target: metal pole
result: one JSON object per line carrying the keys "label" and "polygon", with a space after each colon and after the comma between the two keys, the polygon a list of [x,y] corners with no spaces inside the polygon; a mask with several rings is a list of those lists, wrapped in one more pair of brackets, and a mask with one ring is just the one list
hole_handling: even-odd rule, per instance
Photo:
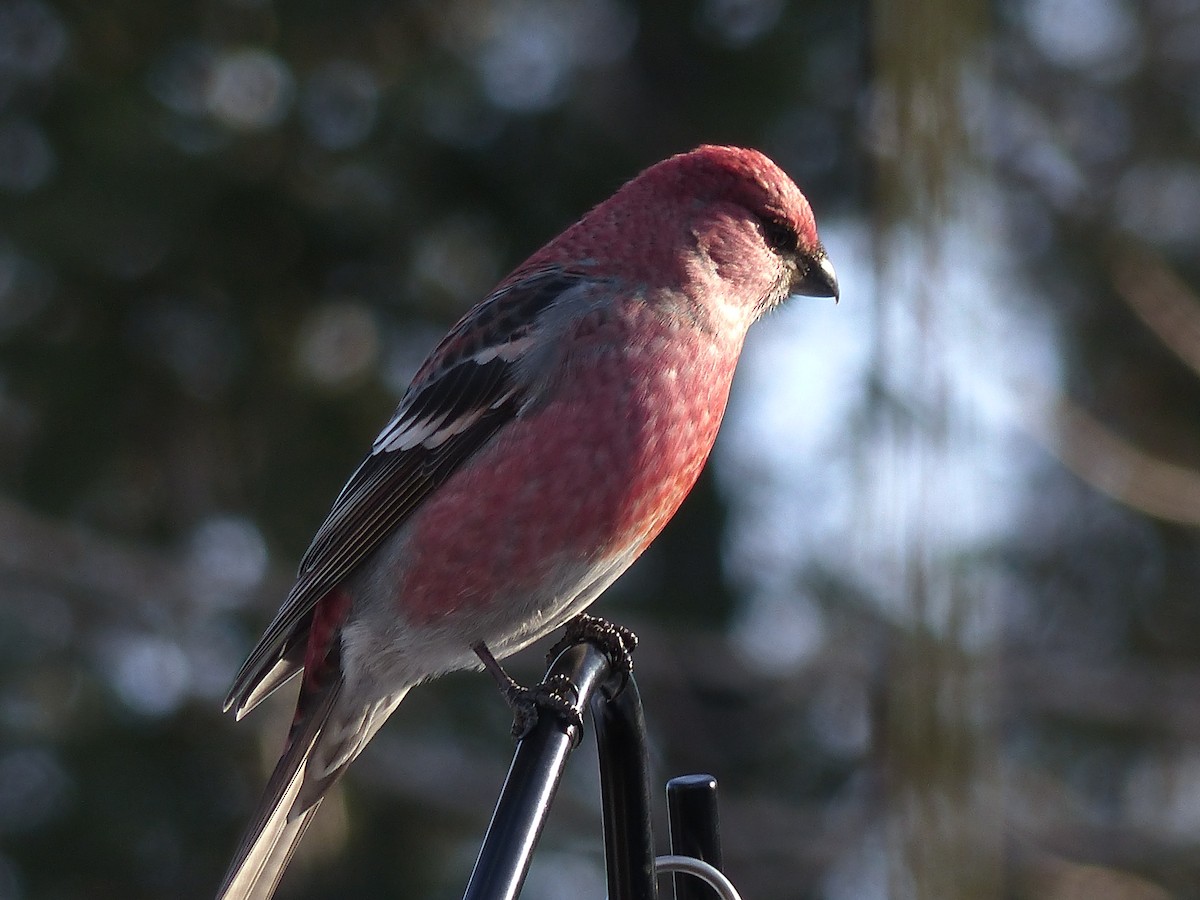
{"label": "metal pole", "polygon": [[[722,869],[722,859],[717,798],[717,781],[712,775],[697,774],[674,777],[667,783],[667,799],[671,849],[673,855],[692,857],[708,863],[718,870]],[[715,892],[701,879],[689,874],[675,874],[674,879],[675,900],[711,900]]]}
{"label": "metal pole", "polygon": [[657,896],[652,829],[648,756],[643,711],[636,683],[628,675],[625,686],[610,700],[604,691],[598,692],[591,698],[591,709],[596,732],[599,758],[609,900],[654,900]]}
{"label": "metal pole", "polygon": [[[558,716],[542,713],[531,734],[519,743],[464,896],[464,900],[515,900],[520,894],[538,840],[568,757],[578,737]],[[559,655],[546,676],[565,674],[578,689],[577,710],[586,709],[595,689],[610,675],[610,662],[603,652],[586,643],[572,646]]]}

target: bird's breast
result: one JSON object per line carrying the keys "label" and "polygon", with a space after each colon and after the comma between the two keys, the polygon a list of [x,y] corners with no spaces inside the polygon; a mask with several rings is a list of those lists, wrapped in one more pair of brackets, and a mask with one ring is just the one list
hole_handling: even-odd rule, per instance
{"label": "bird's breast", "polygon": [[430,621],[462,610],[509,602],[513,596],[539,595],[541,604],[567,604],[572,598],[571,572],[579,571],[581,582],[606,560],[621,557],[626,567],[661,530],[696,481],[713,444],[723,414],[740,341],[728,346],[699,330],[650,317],[638,323],[599,321],[593,331],[577,334],[563,360],[561,374],[541,401],[507,426],[413,516],[400,563],[401,600],[409,617]]}

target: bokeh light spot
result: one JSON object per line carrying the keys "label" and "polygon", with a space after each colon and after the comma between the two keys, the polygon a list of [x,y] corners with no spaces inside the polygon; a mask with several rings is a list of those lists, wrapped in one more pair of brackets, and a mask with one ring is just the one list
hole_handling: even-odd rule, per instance
{"label": "bokeh light spot", "polygon": [[361,143],[371,134],[377,120],[379,90],[371,71],[357,64],[346,62],[334,62],[323,67],[311,76],[304,87],[300,107],[306,129],[315,142],[330,150],[346,149]]}
{"label": "bokeh light spot", "polygon": [[46,750],[32,747],[12,750],[0,757],[0,833],[14,834],[33,830],[50,821],[66,809],[72,781],[52,753]]}
{"label": "bokeh light spot", "polygon": [[44,185],[49,179],[54,171],[56,159],[52,148],[42,129],[33,122],[22,119],[11,119],[0,123],[0,190],[20,194],[29,193]]}
{"label": "bokeh light spot", "polygon": [[279,124],[287,114],[292,99],[293,83],[289,68],[281,59],[263,50],[247,49],[225,54],[217,59],[206,96],[207,109],[219,120],[230,127],[250,130],[266,128]]}
{"label": "bokeh light spot", "polygon": [[1030,37],[1047,58],[1061,65],[1078,69],[1104,67],[1121,60],[1126,61],[1123,67],[1136,65],[1137,22],[1124,0],[1029,0],[1025,8],[1025,18]]}
{"label": "bokeh light spot", "polygon": [[54,8],[38,0],[11,0],[0,4],[0,71],[9,70],[31,78],[45,78],[60,64],[68,45],[68,31]]}
{"label": "bokeh light spot", "polygon": [[427,289],[431,287],[451,298],[456,309],[482,299],[494,283],[500,269],[500,253],[491,223],[482,217],[469,214],[459,214],[438,223],[420,237],[415,250],[412,272],[419,288]]}
{"label": "bokeh light spot", "polygon": [[1150,162],[1135,166],[1119,181],[1115,199],[1116,217],[1122,226],[1144,239],[1194,249],[1200,241],[1200,167],[1186,162]]}
{"label": "bokeh light spot", "polygon": [[130,635],[119,637],[107,648],[113,688],[126,706],[139,713],[149,716],[163,716],[174,712],[187,696],[190,677],[190,666],[186,655],[180,646],[173,641],[158,635]]}
{"label": "bokeh light spot", "polygon": [[216,516],[203,521],[194,528],[188,543],[187,564],[198,599],[208,604],[220,607],[238,605],[266,576],[269,557],[263,536],[251,519],[238,516]]}
{"label": "bokeh light spot", "polygon": [[357,300],[339,300],[327,304],[311,312],[302,326],[297,342],[297,361],[300,372],[308,379],[327,388],[340,387],[365,375],[376,363],[379,351],[378,325],[371,310]]}
{"label": "bokeh light spot", "polygon": [[216,63],[216,53],[209,45],[195,41],[180,42],[152,67],[147,78],[147,86],[152,96],[171,110],[186,116],[201,116],[208,111],[207,99]]}
{"label": "bokeh light spot", "polygon": [[777,23],[784,8],[783,0],[704,0],[697,13],[699,27],[703,33],[714,37],[721,43],[732,48],[746,47],[768,34]]}
{"label": "bokeh light spot", "polygon": [[560,0],[510,0],[492,5],[485,16],[479,16],[474,7],[459,6],[443,20],[444,42],[474,68],[481,79],[486,96],[496,107],[516,112],[537,112],[555,107],[565,99],[573,76],[581,69],[608,65],[628,54],[637,32],[637,17],[631,9],[613,0],[580,0],[571,3]]}

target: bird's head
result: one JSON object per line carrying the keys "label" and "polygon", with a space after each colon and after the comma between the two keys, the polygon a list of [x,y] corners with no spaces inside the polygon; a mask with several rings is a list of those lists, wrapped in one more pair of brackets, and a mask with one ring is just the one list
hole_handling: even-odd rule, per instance
{"label": "bird's head", "polygon": [[706,145],[659,163],[664,175],[692,197],[693,204],[707,208],[718,216],[730,216],[753,229],[762,245],[779,261],[783,275],[780,300],[790,295],[839,298],[839,289],[836,275],[819,238],[811,206],[794,182],[772,161],[759,151],[735,147]]}
{"label": "bird's head", "polygon": [[748,323],[792,295],[839,297],[837,278],[819,239],[811,207],[795,183],[771,160],[756,150],[706,144],[694,150],[673,156],[641,172],[525,264],[524,270],[565,260],[598,276],[613,277],[643,289],[691,295],[694,303],[723,306],[733,319]]}

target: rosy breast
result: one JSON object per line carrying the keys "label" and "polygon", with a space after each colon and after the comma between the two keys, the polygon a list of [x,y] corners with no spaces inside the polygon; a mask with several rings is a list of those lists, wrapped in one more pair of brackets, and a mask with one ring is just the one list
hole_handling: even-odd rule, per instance
{"label": "rosy breast", "polygon": [[604,322],[583,339],[547,401],[505,429],[469,465],[451,478],[414,518],[404,557],[400,602],[412,622],[427,622],[522,592],[537,592],[568,559],[586,566],[634,547],[636,556],[657,535],[694,484],[712,447],[724,410],[738,348],[721,346],[700,330],[656,321],[649,337],[631,349],[619,334],[604,334],[605,329],[624,330],[629,322]]}

